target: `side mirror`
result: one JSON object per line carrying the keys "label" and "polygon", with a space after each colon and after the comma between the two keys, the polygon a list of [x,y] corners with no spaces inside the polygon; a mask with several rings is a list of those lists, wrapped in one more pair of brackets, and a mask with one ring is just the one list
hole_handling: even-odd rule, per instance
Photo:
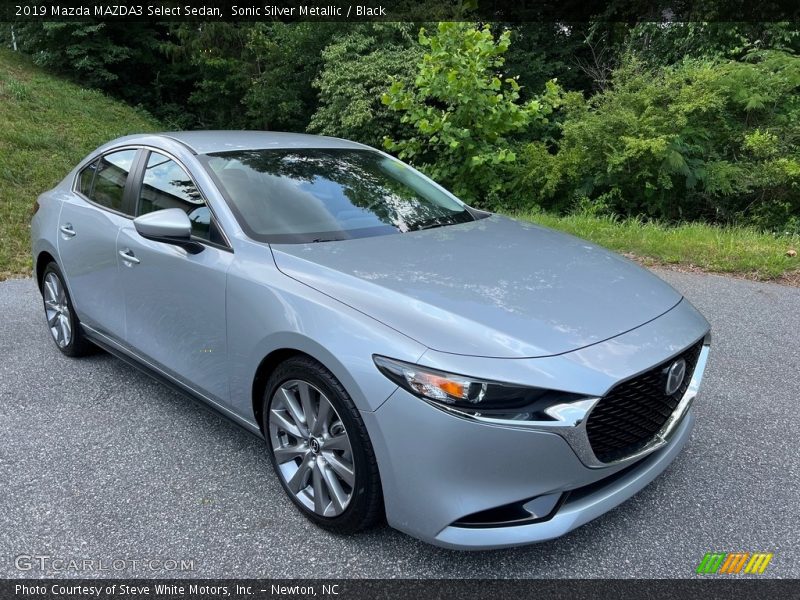
{"label": "side mirror", "polygon": [[133,223],[136,230],[142,237],[155,241],[180,246],[190,253],[195,254],[203,250],[203,245],[191,239],[191,222],[185,212],[178,208],[160,210],[142,215],[134,219]]}

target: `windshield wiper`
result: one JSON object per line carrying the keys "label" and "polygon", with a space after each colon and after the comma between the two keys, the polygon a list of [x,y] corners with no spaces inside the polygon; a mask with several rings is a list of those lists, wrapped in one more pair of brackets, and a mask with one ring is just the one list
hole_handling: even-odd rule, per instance
{"label": "windshield wiper", "polygon": [[441,218],[435,218],[433,219],[429,219],[415,224],[410,230],[413,231],[417,231],[435,228],[451,224],[451,223],[442,221]]}

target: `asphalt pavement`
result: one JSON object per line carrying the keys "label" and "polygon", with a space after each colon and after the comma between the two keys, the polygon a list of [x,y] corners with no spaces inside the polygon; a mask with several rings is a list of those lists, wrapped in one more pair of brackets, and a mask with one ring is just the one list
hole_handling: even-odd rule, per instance
{"label": "asphalt pavement", "polygon": [[[763,577],[800,577],[800,289],[715,276],[657,271],[699,307],[713,325],[713,346],[704,387],[696,404],[697,424],[690,442],[670,468],[643,491],[613,511],[558,540],[517,549],[471,553],[442,550],[383,526],[349,538],[320,531],[297,512],[276,480],[261,441],[105,353],[78,360],[62,357],[53,344],[44,323],[39,294],[31,279],[0,282],[0,577],[82,576],[253,577],[505,577],[691,577],[706,551],[774,552],[774,557]],[[93,560],[89,570],[74,571],[75,561]]]}

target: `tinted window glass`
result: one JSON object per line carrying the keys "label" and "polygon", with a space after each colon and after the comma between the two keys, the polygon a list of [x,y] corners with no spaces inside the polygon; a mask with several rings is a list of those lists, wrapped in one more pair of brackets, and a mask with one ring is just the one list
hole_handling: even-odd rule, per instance
{"label": "tinted window glass", "polygon": [[186,212],[192,223],[192,235],[208,240],[213,238],[211,214],[201,194],[183,168],[173,160],[156,152],[151,152],[146,167],[138,204],[138,215],[169,208],[180,208]]}
{"label": "tinted window glass", "polygon": [[123,194],[128,174],[136,154],[136,150],[125,150],[104,155],[100,160],[96,170],[92,192],[89,197],[97,203],[114,210],[122,212],[123,208]]}
{"label": "tinted window glass", "polygon": [[256,239],[278,243],[294,243],[336,240],[411,231],[475,220],[465,206],[399,161],[369,150],[325,149],[292,149],[226,152],[207,155],[206,164],[216,174],[246,232]]}
{"label": "tinted window glass", "polygon": [[84,168],[80,173],[79,178],[78,188],[81,193],[88,197],[91,197],[92,185],[98,161],[95,160]]}

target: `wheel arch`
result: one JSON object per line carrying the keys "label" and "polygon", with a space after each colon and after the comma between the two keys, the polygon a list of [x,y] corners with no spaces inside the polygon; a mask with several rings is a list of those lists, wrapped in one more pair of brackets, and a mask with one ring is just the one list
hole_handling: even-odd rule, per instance
{"label": "wheel arch", "polygon": [[280,364],[293,357],[298,356],[305,356],[317,360],[315,357],[294,348],[278,348],[270,353],[262,359],[258,366],[252,383],[251,398],[253,414],[257,424],[262,433],[265,434],[263,427],[263,395],[265,386],[271,375]]}
{"label": "wheel arch", "polygon": [[[384,376],[375,366],[370,352],[365,352],[362,344],[353,344],[351,340],[333,339],[335,343],[331,347],[303,333],[288,331],[274,333],[264,338],[247,353],[254,359],[250,367],[241,373],[241,379],[234,377],[232,392],[234,398],[241,393],[239,408],[243,413],[249,409],[261,429],[261,422],[264,385],[276,367],[291,356],[307,356],[321,365],[333,375],[347,392],[358,410],[373,411],[396,390],[397,385]],[[246,403],[245,397],[249,393],[250,402]]]}
{"label": "wheel arch", "polygon": [[45,267],[51,262],[55,262],[58,266],[58,263],[54,255],[48,250],[46,249],[39,252],[34,263],[34,274],[38,287],[41,293]]}

